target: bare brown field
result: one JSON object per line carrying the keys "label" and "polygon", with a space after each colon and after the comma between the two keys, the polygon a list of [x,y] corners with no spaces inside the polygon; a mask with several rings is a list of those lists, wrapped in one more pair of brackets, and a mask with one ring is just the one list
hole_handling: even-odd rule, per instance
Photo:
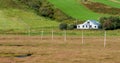
{"label": "bare brown field", "polygon": [[[107,44],[105,49],[103,44],[104,40],[104,37],[84,37],[84,44],[81,43],[81,36],[75,37],[67,37],[67,41],[64,41],[64,37],[54,37],[54,40],[52,40],[50,36],[43,37],[43,39],[42,41],[40,36],[0,36],[0,63],[120,63],[120,37],[107,37]],[[24,55],[26,54],[31,54],[31,56],[25,57],[16,57],[20,55]]]}

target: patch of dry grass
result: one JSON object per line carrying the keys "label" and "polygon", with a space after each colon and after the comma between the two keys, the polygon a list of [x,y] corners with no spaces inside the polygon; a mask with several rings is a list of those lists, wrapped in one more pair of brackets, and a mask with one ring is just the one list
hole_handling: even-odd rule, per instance
{"label": "patch of dry grass", "polygon": [[[64,37],[55,37],[54,41],[53,39],[52,41],[50,37],[43,37],[43,40],[41,40],[41,37],[37,36],[5,36],[1,36],[0,39],[0,63],[118,63],[120,62],[119,57],[120,59],[120,49],[119,51],[120,45],[120,37],[107,37],[107,44],[106,48],[104,48],[103,43],[103,37],[85,37],[83,46],[81,42],[81,37],[68,37],[66,43],[63,38]],[[32,56],[21,58],[14,57],[14,55],[12,57],[12,54],[34,54]],[[8,54],[8,56],[5,55]]]}

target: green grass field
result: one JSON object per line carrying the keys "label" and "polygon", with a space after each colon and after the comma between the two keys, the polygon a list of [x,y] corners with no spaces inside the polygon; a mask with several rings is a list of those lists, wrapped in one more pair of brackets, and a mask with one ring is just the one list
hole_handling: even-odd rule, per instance
{"label": "green grass field", "polygon": [[47,0],[50,2],[55,5],[56,8],[58,8],[68,15],[74,18],[76,18],[82,20],[94,19],[97,20],[100,18],[98,17],[105,16],[104,14],[98,14],[93,12],[85,7],[84,5],[80,4],[82,2],[75,0],[63,0],[65,1],[59,0]]}
{"label": "green grass field", "polygon": [[55,21],[45,18],[41,17],[37,15],[32,11],[29,11],[25,10],[27,11],[16,9],[3,9],[5,10],[0,10],[0,30],[4,30],[17,29],[21,29],[36,28],[40,28],[38,29],[43,28],[47,28],[50,27],[48,28],[52,27],[50,28],[54,27],[58,27],[58,25],[59,23]]}
{"label": "green grass field", "polygon": [[[120,0],[112,0],[114,1],[110,0],[93,0],[91,1],[102,3],[109,6],[117,8],[120,8]],[[118,2],[115,2],[116,1]]]}

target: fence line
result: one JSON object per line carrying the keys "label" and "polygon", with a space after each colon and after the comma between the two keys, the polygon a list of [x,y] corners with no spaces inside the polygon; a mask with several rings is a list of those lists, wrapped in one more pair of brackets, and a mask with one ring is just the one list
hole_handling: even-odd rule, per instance
{"label": "fence line", "polygon": [[[66,31],[66,30],[62,31],[61,35],[65,38],[62,39],[66,42],[67,41],[67,36],[69,36],[69,33],[70,35],[73,34],[73,35],[76,33],[72,32],[71,33]],[[80,31],[80,33],[78,32],[78,34],[81,34],[81,42],[82,42],[82,44],[85,44],[85,36],[87,36],[85,35],[87,33],[84,30]],[[48,33],[48,36],[50,34],[51,37],[51,40],[55,40],[54,36],[57,36],[58,34],[55,34],[60,32],[54,31],[54,30],[51,30],[50,33]],[[102,32],[103,35],[102,37],[104,37],[103,42],[104,42],[103,45],[104,45],[104,49],[106,47],[107,32],[105,30],[104,33]],[[41,40],[43,40],[44,36],[47,35],[47,33],[45,34],[46,31],[43,30],[41,30],[41,32],[39,32],[41,37]],[[33,36],[31,35],[32,33],[31,33],[31,30],[30,30],[27,32],[29,36]],[[77,31],[76,32],[77,33]],[[90,34],[90,33],[88,35]],[[47,31],[48,32],[48,31]],[[7,34],[6,35],[7,35]]]}

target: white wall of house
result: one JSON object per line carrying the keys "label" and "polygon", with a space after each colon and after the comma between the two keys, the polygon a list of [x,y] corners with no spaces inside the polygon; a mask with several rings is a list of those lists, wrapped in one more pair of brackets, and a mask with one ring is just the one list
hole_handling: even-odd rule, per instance
{"label": "white wall of house", "polygon": [[82,24],[78,24],[77,27],[77,29],[99,29],[100,24],[99,23],[95,21],[87,20],[86,22]]}

